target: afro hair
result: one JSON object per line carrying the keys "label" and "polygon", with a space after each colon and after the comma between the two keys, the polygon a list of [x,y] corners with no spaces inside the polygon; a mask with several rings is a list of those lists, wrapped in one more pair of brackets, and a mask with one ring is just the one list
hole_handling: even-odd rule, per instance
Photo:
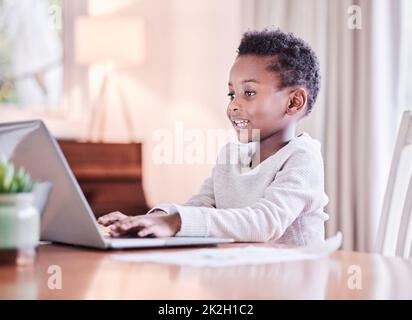
{"label": "afro hair", "polygon": [[293,34],[284,32],[278,29],[274,30],[265,29],[261,31],[249,31],[244,33],[237,51],[239,56],[251,54],[264,57],[269,56],[273,56],[274,58],[268,67],[268,70],[278,73],[280,80],[280,89],[292,86],[304,86],[308,91],[308,98],[306,115],[310,113],[315,102],[319,91],[321,78],[318,58],[312,48],[304,41]]}

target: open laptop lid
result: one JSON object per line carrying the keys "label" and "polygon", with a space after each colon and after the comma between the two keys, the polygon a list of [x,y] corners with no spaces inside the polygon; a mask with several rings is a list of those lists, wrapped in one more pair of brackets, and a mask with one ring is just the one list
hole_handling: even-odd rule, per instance
{"label": "open laptop lid", "polygon": [[[98,231],[94,216],[69,166],[56,141],[41,120],[23,122],[7,123],[0,123],[0,155],[11,161],[18,167],[23,166],[36,182],[45,182],[35,189],[37,199],[41,199],[50,185],[47,203],[42,211],[41,236],[42,240],[99,248],[106,248],[106,243]],[[44,202],[37,205],[42,209]]]}

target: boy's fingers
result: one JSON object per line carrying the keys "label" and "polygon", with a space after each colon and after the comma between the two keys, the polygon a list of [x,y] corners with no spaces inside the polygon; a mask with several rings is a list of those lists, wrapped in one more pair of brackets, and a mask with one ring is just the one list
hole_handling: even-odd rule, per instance
{"label": "boy's fingers", "polygon": [[118,229],[126,231],[127,230],[138,227],[138,226],[142,225],[142,219],[139,218],[141,217],[133,217],[133,218],[117,222],[116,225]]}
{"label": "boy's fingers", "polygon": [[111,227],[110,225],[110,229],[109,232],[111,237],[118,237],[128,232],[126,231],[124,231],[119,229],[114,226],[116,225],[112,225]]}
{"label": "boy's fingers", "polygon": [[156,231],[155,233],[156,226],[151,226],[147,227],[139,231],[138,234],[139,237],[145,237],[151,235],[157,236],[156,235]]}
{"label": "boy's fingers", "polygon": [[146,219],[143,217],[137,216],[139,217],[131,217],[117,222],[111,226],[111,231],[112,229],[113,233],[122,234],[129,232],[135,229],[142,228],[149,226],[150,222]]}
{"label": "boy's fingers", "polygon": [[115,222],[123,220],[127,218],[128,217],[120,212],[116,211],[103,216],[98,219],[97,222],[105,226],[112,224]]}

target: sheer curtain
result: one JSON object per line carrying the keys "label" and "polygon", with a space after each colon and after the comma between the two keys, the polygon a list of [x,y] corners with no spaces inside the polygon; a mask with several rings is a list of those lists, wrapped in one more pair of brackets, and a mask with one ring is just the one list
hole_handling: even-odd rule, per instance
{"label": "sheer curtain", "polygon": [[400,67],[402,61],[402,29],[402,0],[362,0],[358,1],[338,0],[244,0],[242,16],[243,30],[270,27],[278,27],[283,30],[293,32],[310,43],[319,56],[322,74],[322,87],[313,113],[301,123],[300,130],[308,132],[322,142],[325,162],[325,182],[330,201],[326,209],[330,216],[326,226],[328,236],[341,229],[344,235],[343,248],[368,251],[373,249],[383,196],[399,119],[404,106],[400,105],[399,92],[401,76]]}

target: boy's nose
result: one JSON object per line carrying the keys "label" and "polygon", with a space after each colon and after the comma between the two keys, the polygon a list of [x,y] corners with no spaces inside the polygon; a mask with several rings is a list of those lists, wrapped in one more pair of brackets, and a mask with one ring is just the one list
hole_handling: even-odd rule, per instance
{"label": "boy's nose", "polygon": [[231,112],[235,112],[240,110],[240,108],[238,104],[232,103],[230,106],[230,110]]}

